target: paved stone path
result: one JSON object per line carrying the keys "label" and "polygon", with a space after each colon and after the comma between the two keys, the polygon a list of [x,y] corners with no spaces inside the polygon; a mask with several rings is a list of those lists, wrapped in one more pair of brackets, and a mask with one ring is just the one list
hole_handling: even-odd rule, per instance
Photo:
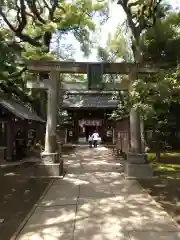
{"label": "paved stone path", "polygon": [[100,147],[94,150],[83,147],[77,149],[74,153],[64,156],[66,165],[68,172],[63,180],[59,179],[54,181],[50,189],[39,204],[34,212],[19,235],[18,240],[145,240],[176,240],[180,239],[180,231],[176,224],[162,208],[145,192],[141,188],[135,180],[125,180],[123,176],[121,164],[113,159],[112,152],[104,147]]}

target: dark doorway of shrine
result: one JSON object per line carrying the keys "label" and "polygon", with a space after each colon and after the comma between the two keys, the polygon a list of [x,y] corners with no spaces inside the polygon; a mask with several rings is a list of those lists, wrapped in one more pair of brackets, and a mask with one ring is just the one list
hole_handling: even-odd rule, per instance
{"label": "dark doorway of shrine", "polygon": [[100,135],[101,129],[101,127],[100,126],[86,125],[85,128],[85,135],[87,142],[88,140],[88,136],[93,134],[94,131],[97,131]]}
{"label": "dark doorway of shrine", "polygon": [[103,121],[102,119],[86,118],[84,119],[80,119],[79,122],[79,127],[78,140],[79,138],[78,142],[80,139],[80,142],[87,142],[88,140],[89,135],[91,135],[96,131],[98,132],[101,137],[102,133],[102,125]]}
{"label": "dark doorway of shrine", "polygon": [[[91,109],[83,109],[79,108],[81,109],[68,109],[68,113],[71,118],[73,121],[71,127],[70,125],[66,126],[67,130],[66,129],[67,135],[67,143],[71,142],[78,143],[85,143],[89,133],[90,132],[92,133],[95,129],[98,132],[101,138],[101,143],[113,143],[114,122],[109,119],[109,115],[114,110],[108,109],[97,108]],[[111,131],[111,134],[108,133]]]}

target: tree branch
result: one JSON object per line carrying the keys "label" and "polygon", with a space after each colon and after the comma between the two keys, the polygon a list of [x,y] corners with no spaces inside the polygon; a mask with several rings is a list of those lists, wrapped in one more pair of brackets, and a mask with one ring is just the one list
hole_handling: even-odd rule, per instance
{"label": "tree branch", "polygon": [[[17,33],[21,33],[23,31],[27,24],[26,12],[26,8],[24,0],[20,0],[20,5],[21,5],[20,9],[21,17],[21,22],[19,17],[19,15],[17,15],[17,19],[18,17],[19,18],[19,25],[16,31]],[[18,14],[18,11],[17,13]]]}
{"label": "tree branch", "polygon": [[51,9],[47,2],[45,1],[47,0],[42,0],[46,8],[50,11]]}
{"label": "tree branch", "polygon": [[32,45],[33,46],[38,47],[42,47],[42,43],[39,41],[36,40],[40,38],[40,37],[31,38],[30,36],[25,34],[19,33],[20,34],[16,33],[16,36],[20,38],[23,42],[26,42]]}
{"label": "tree branch", "polygon": [[27,102],[31,104],[32,104],[33,99],[29,96],[27,95],[21,90],[12,82],[8,80],[6,83],[6,84],[3,82],[0,83],[0,87],[3,91],[5,93],[9,93],[11,89],[11,93],[13,93],[20,98],[23,102]]}
{"label": "tree branch", "polygon": [[52,7],[49,11],[49,20],[51,20],[52,21],[54,17],[54,14],[59,5],[59,1],[57,0],[53,0],[50,2],[54,2],[52,3]]}
{"label": "tree branch", "polygon": [[[37,47],[41,47],[42,45],[43,44],[39,41],[37,41],[41,38],[33,38],[30,36],[23,33],[23,31],[26,26],[27,22],[26,15],[26,9],[25,5],[24,0],[20,0],[21,6],[21,8],[18,7],[17,12],[17,19],[19,23],[19,26],[16,28],[11,24],[7,17],[5,13],[3,11],[1,6],[0,9],[0,14],[5,22],[8,26],[15,34],[18,38],[19,37],[22,41],[27,42],[33,46]],[[20,13],[20,17],[19,15]]]}
{"label": "tree branch", "polygon": [[32,12],[38,20],[39,21],[44,24],[46,24],[46,20],[42,18],[36,6],[35,1],[30,0],[26,0],[26,1],[28,5],[28,6]]}
{"label": "tree branch", "polygon": [[137,2],[133,2],[127,3],[127,5],[130,9],[131,8],[138,5],[139,1],[135,1]]}

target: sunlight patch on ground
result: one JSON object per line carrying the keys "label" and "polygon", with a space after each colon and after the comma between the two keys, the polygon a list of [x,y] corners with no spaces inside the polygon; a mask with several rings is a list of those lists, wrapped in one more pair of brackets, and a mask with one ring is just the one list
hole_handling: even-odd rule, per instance
{"label": "sunlight patch on ground", "polygon": [[[109,149],[103,146],[100,146],[95,149],[97,151],[102,151],[107,150]],[[93,150],[94,150],[94,149],[93,148]]]}
{"label": "sunlight patch on ground", "polygon": [[8,173],[4,174],[4,176],[16,176],[18,174],[12,173]]}

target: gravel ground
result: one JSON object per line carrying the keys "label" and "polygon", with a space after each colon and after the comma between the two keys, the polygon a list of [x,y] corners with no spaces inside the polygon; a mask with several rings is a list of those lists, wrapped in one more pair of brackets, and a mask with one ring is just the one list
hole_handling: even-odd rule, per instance
{"label": "gravel ground", "polygon": [[50,183],[51,179],[42,178],[44,179],[36,178],[31,178],[33,171],[33,163],[27,163],[17,166],[4,168],[0,168],[0,219],[5,219],[2,224],[0,220],[0,239],[5,240],[9,240],[17,230],[23,220],[30,211],[34,205],[39,199],[48,185]]}

